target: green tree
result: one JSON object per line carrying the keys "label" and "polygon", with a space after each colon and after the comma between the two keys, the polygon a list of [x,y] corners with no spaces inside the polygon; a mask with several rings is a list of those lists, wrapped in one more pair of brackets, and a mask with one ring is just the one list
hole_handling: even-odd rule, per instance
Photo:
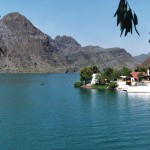
{"label": "green tree", "polygon": [[83,83],[84,81],[84,84],[86,84],[90,82],[92,78],[93,71],[91,67],[85,67],[81,69],[80,74],[80,79]]}
{"label": "green tree", "polygon": [[85,67],[80,70],[80,79],[83,83],[84,81],[84,84],[90,83],[91,79],[92,79],[92,75],[95,73],[99,73],[100,72],[97,66],[87,66],[89,67]]}
{"label": "green tree", "polygon": [[146,72],[147,71],[146,67],[142,66],[137,66],[134,71],[139,72]]}
{"label": "green tree", "polygon": [[102,75],[106,78],[104,79],[112,80],[112,77],[113,69],[109,67],[104,69],[103,70]]}
{"label": "green tree", "polygon": [[96,75],[96,79],[98,80],[98,84],[105,84],[105,77],[101,74],[100,73]]}
{"label": "green tree", "polygon": [[132,71],[132,70],[126,67],[124,67],[121,69],[113,69],[109,67],[110,68],[106,68],[102,70],[104,71],[100,74],[104,77],[102,78],[113,81],[116,81],[118,77],[122,75],[126,76],[130,76],[130,74]]}
{"label": "green tree", "polygon": [[98,67],[96,66],[91,66],[91,68],[94,74],[95,73],[99,73],[100,71]]}
{"label": "green tree", "polygon": [[132,70],[126,67],[123,67],[121,70],[122,75],[126,76],[130,76],[130,74],[132,71]]}
{"label": "green tree", "polygon": [[122,74],[121,70],[117,69],[113,69],[113,72],[111,76],[113,77],[111,77],[113,81],[116,81],[118,77],[122,75]]}

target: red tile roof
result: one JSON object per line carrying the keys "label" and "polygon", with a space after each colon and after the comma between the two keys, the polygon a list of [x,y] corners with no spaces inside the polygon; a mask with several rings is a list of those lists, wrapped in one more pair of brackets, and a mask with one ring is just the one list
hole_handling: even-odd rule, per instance
{"label": "red tile roof", "polygon": [[144,75],[145,75],[145,72],[132,72],[129,74],[131,74],[133,78],[138,79],[138,74],[141,73]]}

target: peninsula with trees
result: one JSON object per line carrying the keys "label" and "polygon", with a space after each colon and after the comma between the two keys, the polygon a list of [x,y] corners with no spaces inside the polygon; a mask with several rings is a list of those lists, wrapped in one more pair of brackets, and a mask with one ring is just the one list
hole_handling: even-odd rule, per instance
{"label": "peninsula with trees", "polygon": [[132,70],[130,68],[124,67],[120,69],[114,69],[109,67],[104,69],[100,71],[97,66],[91,66],[83,67],[80,71],[80,80],[75,82],[74,85],[76,87],[88,88],[97,89],[102,89],[100,90],[109,89],[117,89],[115,88],[119,85],[118,84],[117,82],[119,78],[124,78],[125,80],[123,81],[126,81],[125,84],[132,85],[131,80],[131,78],[133,79],[132,82],[134,82],[134,85],[138,80],[139,78],[145,76],[147,73],[147,69],[148,71],[148,77],[150,77],[149,74],[150,74],[149,71],[150,68],[146,68],[148,67],[143,65],[145,64],[138,66]]}

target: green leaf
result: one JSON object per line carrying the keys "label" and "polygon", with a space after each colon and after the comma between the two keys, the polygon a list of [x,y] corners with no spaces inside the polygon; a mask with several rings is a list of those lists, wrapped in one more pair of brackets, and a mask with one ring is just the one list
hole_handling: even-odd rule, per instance
{"label": "green leaf", "polygon": [[132,10],[130,8],[128,11],[129,14],[128,14],[131,20],[132,18],[133,20]]}
{"label": "green leaf", "polygon": [[124,12],[127,12],[127,1],[124,6]]}
{"label": "green leaf", "polygon": [[120,38],[122,36],[124,29],[124,27],[121,31]]}
{"label": "green leaf", "polygon": [[120,21],[120,16],[118,16],[117,19],[117,27],[119,25]]}
{"label": "green leaf", "polygon": [[120,10],[118,8],[114,15],[115,18],[118,14],[119,16]]}
{"label": "green leaf", "polygon": [[135,28],[136,33],[140,36],[140,35],[136,27],[137,26],[134,26]]}
{"label": "green leaf", "polygon": [[131,21],[130,29],[131,35],[132,33],[132,23]]}
{"label": "green leaf", "polygon": [[136,14],[134,12],[133,21],[134,25],[138,25],[138,19]]}
{"label": "green leaf", "polygon": [[129,31],[126,29],[125,33],[125,37],[127,35]]}

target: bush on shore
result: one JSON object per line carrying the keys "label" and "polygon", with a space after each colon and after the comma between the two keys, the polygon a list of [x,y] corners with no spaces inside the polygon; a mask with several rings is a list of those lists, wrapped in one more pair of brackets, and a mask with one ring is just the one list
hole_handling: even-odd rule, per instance
{"label": "bush on shore", "polygon": [[117,83],[115,82],[111,82],[108,84],[108,88],[106,88],[112,90],[115,89],[117,87]]}
{"label": "bush on shore", "polygon": [[77,81],[74,83],[74,87],[81,87],[83,85],[82,81]]}

